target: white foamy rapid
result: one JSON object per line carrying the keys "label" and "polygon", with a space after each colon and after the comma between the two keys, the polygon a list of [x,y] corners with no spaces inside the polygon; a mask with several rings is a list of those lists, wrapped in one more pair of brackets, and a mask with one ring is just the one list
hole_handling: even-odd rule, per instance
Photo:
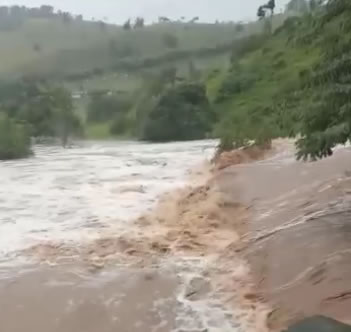
{"label": "white foamy rapid", "polygon": [[40,146],[35,148],[35,156],[28,159],[0,163],[0,260],[4,260],[20,250],[43,241],[68,241],[81,242],[96,238],[106,228],[113,227],[124,232],[128,231],[128,223],[153,206],[161,193],[182,186],[186,183],[186,171],[212,156],[216,144],[215,140],[164,144],[147,144],[132,142],[82,142],[69,149]]}

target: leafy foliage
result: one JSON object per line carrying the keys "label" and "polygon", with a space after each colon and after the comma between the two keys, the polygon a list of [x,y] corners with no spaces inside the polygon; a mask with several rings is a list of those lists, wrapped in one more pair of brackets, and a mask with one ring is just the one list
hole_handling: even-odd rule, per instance
{"label": "leafy foliage", "polygon": [[193,83],[185,83],[176,86],[165,91],[161,96],[155,106],[148,115],[143,130],[143,139],[153,141],[160,141],[191,140],[204,138],[210,131],[215,119],[206,95],[205,86]]}
{"label": "leafy foliage", "polygon": [[215,101],[218,103],[222,102],[234,97],[234,95],[238,94],[248,89],[256,82],[257,76],[254,72],[247,72],[242,70],[238,67],[227,74],[222,83],[218,91]]}
{"label": "leafy foliage", "polygon": [[274,14],[274,10],[276,6],[275,1],[276,0],[269,0],[266,4],[262,5],[258,8],[257,15],[259,19],[261,19],[265,18],[266,14],[266,10],[270,10],[272,15]]}
{"label": "leafy foliage", "polygon": [[332,20],[338,18],[339,22],[336,29],[343,29],[338,33],[344,38],[339,38],[331,37],[329,25],[323,27],[327,31],[325,41],[322,45],[324,50],[324,56],[309,76],[305,84],[305,88],[311,96],[311,100],[306,106],[302,114],[302,128],[301,132],[302,136],[297,142],[298,152],[298,158],[305,160],[309,158],[313,160],[329,156],[333,153],[333,148],[338,144],[344,144],[351,139],[351,49],[349,41],[351,31],[351,27],[345,28],[345,23],[351,19],[351,7],[349,1],[332,0],[327,3],[325,12],[321,18],[324,25],[327,22],[332,25]]}
{"label": "leafy foliage", "polygon": [[127,31],[130,31],[132,28],[131,21],[129,18],[123,25],[123,29]]}
{"label": "leafy foliage", "polygon": [[16,123],[16,121],[9,118],[7,114],[0,112],[0,160],[13,159],[26,157],[31,154],[31,146],[30,137],[27,128],[22,124]]}
{"label": "leafy foliage", "polygon": [[303,2],[308,6],[305,15],[298,17],[291,17],[271,36],[266,36],[263,45],[249,51],[243,56],[234,57],[230,71],[223,77],[216,94],[217,110],[221,119],[217,129],[221,139],[221,147],[228,148],[241,146],[253,141],[260,144],[279,136],[299,136],[297,143],[297,158],[306,160],[323,158],[332,155],[334,146],[351,141],[351,23],[351,6],[348,0],[330,0],[324,5],[317,1],[312,3],[294,0],[287,6],[292,10],[300,10]]}
{"label": "leafy foliage", "polygon": [[221,75],[220,82],[210,99],[216,101],[216,110],[220,120],[215,129],[215,133],[221,138],[221,147],[227,149],[244,146],[253,143],[266,145],[271,139],[282,136],[294,136],[300,133],[302,129],[303,105],[301,101],[307,103],[309,96],[303,87],[310,73],[310,68],[314,66],[320,57],[318,46],[320,42],[320,38],[315,38],[313,42],[308,44],[293,42],[289,42],[289,38],[297,36],[304,31],[311,32],[313,25],[309,22],[310,16],[301,18],[289,18],[281,28],[273,34],[263,34],[242,40],[242,47],[234,50],[231,63],[231,67],[227,73]]}
{"label": "leafy foliage", "polygon": [[0,88],[0,106],[5,113],[11,118],[27,125],[30,136],[37,137],[45,136],[46,137],[57,137],[61,139],[64,146],[65,146],[70,135],[77,134],[81,131],[81,126],[80,121],[73,111],[72,97],[70,92],[61,87],[51,86],[46,83],[21,81],[10,84],[6,84]]}

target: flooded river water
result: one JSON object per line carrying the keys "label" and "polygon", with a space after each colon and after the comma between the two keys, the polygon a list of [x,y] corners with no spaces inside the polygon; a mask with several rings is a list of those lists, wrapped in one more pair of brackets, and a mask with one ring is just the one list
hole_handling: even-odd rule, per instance
{"label": "flooded river water", "polygon": [[56,147],[36,147],[34,158],[0,163],[0,321],[4,331],[19,332],[237,332],[256,332],[279,331],[297,319],[316,314],[323,314],[350,323],[351,289],[351,235],[350,222],[351,200],[351,148],[338,148],[333,157],[313,163],[296,162],[293,142],[282,140],[274,143],[273,148],[263,160],[255,161],[242,151],[232,158],[234,165],[212,173],[203,165],[213,156],[216,141],[208,141],[165,144],[144,144],[132,142],[84,142],[66,150]]}
{"label": "flooded river water", "polygon": [[104,229],[111,228],[117,229],[122,233],[131,231],[129,223],[153,206],[161,193],[186,185],[188,170],[213,156],[215,141],[202,141],[200,142],[164,144],[146,144],[131,142],[83,142],[70,148],[39,146],[35,148],[35,157],[16,161],[0,162],[0,261],[4,260],[20,250],[44,241],[71,241],[79,243],[97,238]]}
{"label": "flooded river water", "polygon": [[[134,260],[127,257],[122,264],[116,261],[103,269],[101,265],[84,264],[84,258],[59,264],[54,260],[60,257],[60,247],[69,248],[67,256],[80,256],[80,248],[93,247],[86,250],[100,258],[119,249],[103,237],[110,236],[117,239],[136,236],[144,230],[135,222],[138,217],[151,211],[163,194],[184,186],[197,175],[188,171],[196,166],[198,170],[212,157],[216,145],[216,141],[202,141],[165,144],[145,144],[133,142],[81,142],[68,149],[49,146],[36,146],[34,158],[0,163],[0,321],[4,331],[19,332],[71,332],[206,331],[231,331],[238,325],[216,297],[211,297],[206,266],[208,261],[197,255],[184,255],[151,261],[145,266],[131,266]],[[190,301],[187,296],[199,292],[197,301]],[[149,255],[146,247],[144,257],[151,256],[151,248]]]}

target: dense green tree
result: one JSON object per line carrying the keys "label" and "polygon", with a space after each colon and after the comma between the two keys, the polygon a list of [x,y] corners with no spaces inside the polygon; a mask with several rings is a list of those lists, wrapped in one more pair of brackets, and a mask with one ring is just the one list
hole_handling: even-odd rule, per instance
{"label": "dense green tree", "polygon": [[59,137],[62,141],[63,145],[66,145],[69,136],[79,134],[81,130],[81,126],[78,118],[74,113],[71,93],[62,87],[51,86],[45,83],[28,80],[0,86],[0,106],[5,113],[17,122],[27,124],[30,136],[37,137]]}
{"label": "dense green tree", "polygon": [[267,4],[266,3],[266,8],[270,10],[272,15],[274,14],[275,6],[276,8],[275,0],[269,0]]}
{"label": "dense green tree", "polygon": [[123,25],[123,29],[126,31],[130,31],[132,27],[131,25],[131,21],[129,18]]}
{"label": "dense green tree", "polygon": [[[330,156],[333,152],[333,148],[338,144],[346,144],[351,138],[351,49],[347,35],[351,34],[351,25],[347,23],[351,20],[351,6],[348,1],[338,0],[330,0],[322,17],[324,24],[335,17],[340,16],[339,24],[338,26],[339,30],[336,35],[325,33],[325,37],[320,47],[323,47],[324,55],[320,62],[304,80],[304,88],[310,96],[308,103],[305,103],[302,114],[302,128],[301,133],[302,137],[297,141],[298,153],[298,158],[307,159],[316,159]],[[338,37],[345,36],[346,40]],[[325,26],[326,30],[330,28]]]}
{"label": "dense green tree", "polygon": [[191,140],[204,138],[210,132],[215,119],[214,114],[207,98],[204,85],[189,83],[184,83],[166,90],[161,96],[155,106],[150,112],[144,125],[142,138],[146,140],[155,141],[162,141]]}

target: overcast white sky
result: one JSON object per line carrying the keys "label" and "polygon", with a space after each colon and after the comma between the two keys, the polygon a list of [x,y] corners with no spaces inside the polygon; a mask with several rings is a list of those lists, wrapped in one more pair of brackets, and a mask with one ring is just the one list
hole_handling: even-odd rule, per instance
{"label": "overcast white sky", "polygon": [[[83,14],[86,19],[94,18],[99,19],[106,17],[111,22],[122,23],[129,17],[144,16],[149,23],[156,20],[158,16],[166,16],[176,20],[182,16],[189,18],[199,16],[201,21],[229,20],[238,21],[242,20],[244,21],[255,18],[256,13],[258,6],[266,2],[265,0],[0,0],[0,5],[11,5],[16,4],[31,7],[36,7],[45,4],[49,4],[53,6],[57,9],[66,10],[76,14]],[[276,0],[278,11],[285,6],[288,0]]]}

